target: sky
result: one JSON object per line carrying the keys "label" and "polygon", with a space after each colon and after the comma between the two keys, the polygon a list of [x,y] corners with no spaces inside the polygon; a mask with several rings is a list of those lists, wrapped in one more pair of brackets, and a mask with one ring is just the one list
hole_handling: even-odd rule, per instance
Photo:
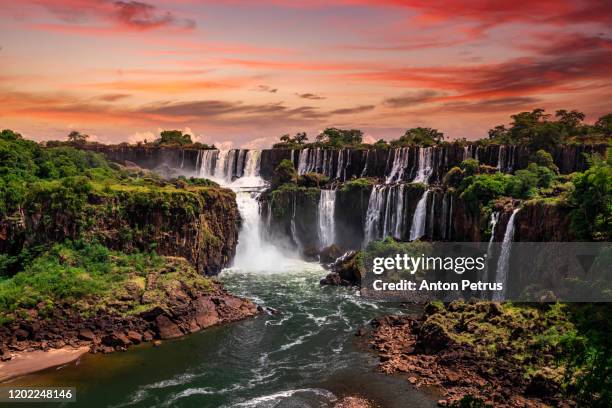
{"label": "sky", "polygon": [[188,131],[195,140],[223,147],[268,147],[282,134],[306,131],[311,139],[328,126],[363,129],[366,141],[397,138],[413,126],[437,127],[450,140],[458,138],[476,139],[484,137],[489,128],[510,121],[510,114],[541,107],[552,113],[557,109],[577,109],[586,113],[589,123],[612,110],[612,3],[608,0],[485,0],[463,1],[409,0],[232,0],[228,1],[0,0],[0,127],[13,129],[34,140],[63,139],[72,129],[91,135],[91,140],[107,143],[152,141],[162,128]]}

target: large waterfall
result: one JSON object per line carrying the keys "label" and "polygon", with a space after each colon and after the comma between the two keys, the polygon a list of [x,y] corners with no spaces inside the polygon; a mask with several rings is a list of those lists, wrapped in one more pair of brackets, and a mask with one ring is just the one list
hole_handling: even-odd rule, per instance
{"label": "large waterfall", "polygon": [[427,216],[427,200],[430,190],[426,190],[423,194],[422,198],[420,199],[414,212],[412,224],[410,232],[410,241],[412,241],[421,238],[425,235],[425,231]]}
{"label": "large waterfall", "polygon": [[322,189],[320,193],[320,198],[318,206],[319,241],[320,247],[323,248],[332,245],[335,241],[335,208],[336,190],[324,190]]}
{"label": "large waterfall", "polygon": [[495,281],[503,283],[503,290],[495,292],[493,296],[493,300],[498,301],[503,301],[506,293],[507,293],[508,273],[510,261],[510,257],[515,227],[514,222],[515,217],[519,210],[517,207],[512,213],[508,221],[502,244],[501,251],[498,261]]}
{"label": "large waterfall", "polygon": [[259,150],[233,149],[228,151],[210,150],[200,150],[197,160],[196,176],[210,179],[236,192],[237,205],[243,221],[240,232],[233,267],[240,269],[252,271],[281,271],[296,260],[288,257],[272,244],[266,241],[263,235],[260,207],[257,198],[264,188],[266,184],[259,174],[261,155]]}

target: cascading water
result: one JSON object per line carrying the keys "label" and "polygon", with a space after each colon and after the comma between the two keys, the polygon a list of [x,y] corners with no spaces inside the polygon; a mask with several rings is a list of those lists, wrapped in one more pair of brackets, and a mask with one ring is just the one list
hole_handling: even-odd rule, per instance
{"label": "cascading water", "polygon": [[243,220],[233,265],[234,268],[253,271],[260,271],[281,270],[296,260],[288,257],[272,244],[266,241],[262,233],[259,203],[257,199],[266,184],[259,174],[261,155],[259,150],[232,149],[227,151],[209,150],[200,151],[197,162],[199,167],[195,170],[198,177],[208,178],[234,191],[239,211]]}
{"label": "cascading water", "polygon": [[[491,235],[487,249],[487,259],[491,259],[494,240],[495,238],[495,229],[498,222],[500,213],[497,211],[491,214],[491,219],[489,223],[491,227]],[[487,264],[487,268],[485,271],[486,276],[484,277],[485,281],[488,281],[489,277],[489,267]]]}
{"label": "cascading water", "polygon": [[437,195],[433,194],[432,199],[430,211],[429,222],[429,235],[430,239],[434,240],[434,235],[435,215],[435,200],[436,196]]}
{"label": "cascading water", "polygon": [[519,210],[517,207],[512,213],[508,221],[502,244],[500,256],[498,260],[496,274],[495,282],[501,282],[503,286],[502,291],[498,291],[494,292],[493,299],[495,301],[501,301],[504,299],[507,289],[508,274],[512,244],[515,228],[514,221],[515,217]]}
{"label": "cascading water", "polygon": [[421,198],[417,204],[413,218],[412,224],[410,232],[410,241],[413,241],[417,239],[421,238],[425,235],[425,231],[427,216],[427,200],[430,190],[426,190]]}
{"label": "cascading water", "polygon": [[403,180],[405,173],[407,167],[409,163],[410,154],[410,148],[400,148],[393,150],[393,161],[391,170],[388,177],[386,179],[386,183],[390,183]]}
{"label": "cascading water", "polygon": [[336,190],[321,190],[318,208],[319,239],[319,243],[322,248],[332,245],[335,241],[335,208]]}
{"label": "cascading water", "polygon": [[364,232],[364,246],[374,240],[392,236],[397,239],[402,239],[404,234],[405,220],[404,210],[405,206],[405,184],[385,185],[381,184],[374,186],[370,195],[366,216]]}
{"label": "cascading water", "polygon": [[427,184],[431,175],[433,171],[432,163],[432,159],[434,150],[430,147],[420,147],[418,157],[418,168],[416,176],[413,182],[418,182]]}
{"label": "cascading water", "polygon": [[382,214],[383,206],[385,199],[385,185],[375,185],[372,189],[368,203],[366,215],[364,237],[364,247],[370,242],[378,238],[379,234],[380,219]]}

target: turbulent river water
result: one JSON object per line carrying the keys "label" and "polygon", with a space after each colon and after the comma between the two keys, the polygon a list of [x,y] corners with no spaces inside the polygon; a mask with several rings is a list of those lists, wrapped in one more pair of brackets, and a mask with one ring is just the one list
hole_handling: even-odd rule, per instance
{"label": "turbulent river water", "polygon": [[211,328],[178,340],[166,341],[160,347],[140,346],[126,352],[107,355],[85,355],[79,362],[18,379],[13,383],[19,385],[76,386],[78,406],[100,407],[332,407],[334,401],[345,395],[361,395],[376,401],[383,407],[433,407],[431,397],[411,388],[405,379],[386,376],[376,372],[376,361],[362,340],[354,335],[357,329],[375,316],[398,311],[391,305],[375,304],[360,299],[357,292],[344,288],[319,286],[318,282],[324,272],[318,264],[296,261],[281,273],[251,273],[236,269],[225,270],[219,278],[231,292],[254,299],[259,304],[278,309],[278,314],[261,316],[243,321]]}

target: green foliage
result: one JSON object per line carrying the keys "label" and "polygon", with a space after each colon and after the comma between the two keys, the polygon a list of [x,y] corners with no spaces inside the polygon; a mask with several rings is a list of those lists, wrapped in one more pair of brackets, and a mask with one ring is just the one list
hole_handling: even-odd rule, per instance
{"label": "green foliage", "polygon": [[354,147],[362,143],[363,135],[362,130],[354,129],[327,128],[316,137],[317,142],[322,143],[330,147],[336,148],[349,147]]}
{"label": "green foliage", "polygon": [[180,146],[187,145],[191,145],[192,143],[191,135],[187,134],[183,134],[183,132],[179,130],[165,130],[160,132],[160,138],[155,142],[159,145],[176,145]]}
{"label": "green foliage", "polygon": [[307,132],[298,132],[293,138],[289,134],[285,134],[279,137],[280,143],[274,144],[273,148],[278,148],[297,149],[301,148],[304,143],[308,140]]}
{"label": "green foliage", "polygon": [[289,160],[282,160],[279,164],[275,169],[272,176],[271,182],[272,188],[276,188],[286,183],[297,183],[297,172],[294,167],[293,162]]}
{"label": "green foliage", "polygon": [[[101,155],[64,146],[46,149],[33,142],[25,140],[20,135],[9,130],[5,130],[0,133],[0,216],[10,214],[22,207],[32,190],[32,185],[48,180],[71,179],[59,184],[66,189],[72,189],[81,190],[79,183],[87,184],[88,180],[82,178],[95,179],[114,177],[119,177],[118,171],[111,168],[109,164]],[[41,188],[39,184],[33,188]],[[66,190],[62,193],[69,195]],[[74,193],[79,194],[79,190]]]}
{"label": "green foliage", "polygon": [[570,204],[575,207],[572,211],[572,227],[578,239],[586,240],[607,241],[612,240],[612,155],[610,151],[606,160],[596,156],[591,159],[589,168],[583,173],[578,173],[573,177],[574,190],[570,196]]}
{"label": "green foliage", "polygon": [[460,191],[461,191],[460,198],[465,200],[469,203],[475,205],[479,204],[484,205],[488,204],[492,200],[500,197],[505,194],[509,180],[512,176],[506,175],[501,173],[497,173],[492,175],[487,174],[483,174],[467,177],[461,182]]}
{"label": "green foliage", "polygon": [[534,150],[542,149],[549,151],[560,144],[575,141],[580,143],[591,142],[596,143],[600,142],[608,143],[612,128],[612,114],[603,116],[593,125],[582,123],[585,117],[584,113],[574,110],[557,110],[554,119],[542,109],[535,109],[529,112],[521,112],[511,116],[512,120],[509,129],[502,125],[496,126],[488,131],[489,138],[493,143],[508,144],[521,144],[529,146]]}
{"label": "green foliage", "polygon": [[475,175],[479,173],[479,161],[475,159],[469,159],[462,161],[459,166],[465,175],[466,176],[471,176]]}
{"label": "green foliage", "polygon": [[544,150],[539,150],[531,157],[530,161],[540,166],[545,167],[557,173],[560,171],[554,162],[552,155]]}
{"label": "green foliage", "polygon": [[89,135],[78,132],[80,131],[73,130],[68,134],[67,139],[69,143],[77,145],[82,145],[86,143],[88,138],[89,138]]}
{"label": "green foliage", "polygon": [[409,129],[398,139],[390,142],[392,147],[398,147],[415,145],[424,146],[431,146],[435,144],[438,144],[443,141],[444,135],[436,129],[430,128],[418,127]]}
{"label": "green foliage", "polygon": [[365,191],[369,192],[374,184],[376,184],[376,180],[369,178],[359,178],[357,179],[351,180],[344,183],[341,188],[342,192],[347,193],[358,190]]}
{"label": "green foliage", "polygon": [[576,327],[576,332],[562,338],[559,345],[565,350],[565,356],[566,370],[565,375],[566,391],[575,396],[579,405],[595,407],[608,407],[612,405],[612,340],[609,334],[611,330],[612,310],[609,305],[584,304],[584,305],[567,305],[569,318]]}
{"label": "green foliage", "polygon": [[443,185],[447,187],[458,188],[460,185],[464,177],[464,171],[459,167],[455,166],[448,171],[443,178]]}
{"label": "green foliage", "polygon": [[53,245],[50,250],[34,260],[23,272],[19,272],[11,278],[0,281],[0,314],[7,314],[21,308],[31,308],[42,302],[55,302],[75,301],[85,296],[97,295],[109,290],[115,284],[125,279],[124,270],[118,267],[128,265],[136,270],[145,271],[149,266],[160,262],[160,258],[153,254],[139,254],[127,255],[109,250],[105,247],[96,243],[88,244],[81,241]]}
{"label": "green foliage", "polygon": [[612,136],[612,113],[608,114],[601,117],[595,122],[594,126],[594,130],[597,132],[601,133],[607,137],[608,137]]}
{"label": "green foliage", "polygon": [[322,174],[316,173],[307,173],[303,175],[298,177],[298,185],[305,187],[315,187],[320,188],[329,182],[329,177]]}
{"label": "green foliage", "polygon": [[548,188],[555,179],[556,175],[552,170],[546,167],[540,166],[534,163],[530,163],[526,169],[519,170],[515,172],[514,176],[510,177],[509,180],[506,192],[510,196],[518,198],[530,198],[536,195],[538,188]]}

